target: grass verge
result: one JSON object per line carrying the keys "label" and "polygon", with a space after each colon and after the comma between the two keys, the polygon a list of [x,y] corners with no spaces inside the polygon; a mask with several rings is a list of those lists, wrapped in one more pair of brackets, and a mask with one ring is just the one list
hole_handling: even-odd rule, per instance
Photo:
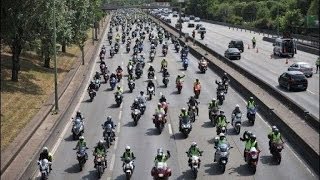
{"label": "grass verge", "polygon": [[[21,70],[19,73],[19,82],[11,82],[11,69],[12,65],[11,54],[5,51],[1,53],[1,151],[3,151],[14,139],[24,127],[35,115],[40,109],[49,96],[54,90],[54,69],[52,68],[48,69],[43,67],[43,61],[36,55],[32,52],[26,52],[21,55]],[[76,46],[72,46],[67,49],[67,53],[57,53],[58,83],[62,81],[73,65],[81,54],[79,48]],[[52,61],[51,67],[53,67],[53,63]]]}

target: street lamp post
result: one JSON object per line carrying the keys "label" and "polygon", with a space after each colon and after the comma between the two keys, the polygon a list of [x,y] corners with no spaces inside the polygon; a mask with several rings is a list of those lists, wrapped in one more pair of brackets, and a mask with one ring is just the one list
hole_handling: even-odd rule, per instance
{"label": "street lamp post", "polygon": [[277,7],[277,35],[279,38],[279,22],[280,24],[279,17],[279,4]]}
{"label": "street lamp post", "polygon": [[54,33],[53,38],[53,43],[54,57],[53,55],[54,61],[54,80],[55,96],[55,113],[58,113],[59,109],[58,104],[58,96],[57,79],[57,67],[56,50],[56,25],[55,8],[55,0],[53,0],[53,29]]}
{"label": "street lamp post", "polygon": [[179,38],[183,37],[182,36],[182,26],[181,15],[182,3],[185,1],[183,0],[178,0],[179,4],[179,31],[180,29],[179,34]]}

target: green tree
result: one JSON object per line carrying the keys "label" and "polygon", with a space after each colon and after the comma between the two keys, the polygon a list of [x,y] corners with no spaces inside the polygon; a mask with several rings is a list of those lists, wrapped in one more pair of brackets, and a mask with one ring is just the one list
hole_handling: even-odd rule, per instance
{"label": "green tree", "polygon": [[258,3],[254,1],[250,1],[252,2],[247,3],[242,10],[242,16],[245,21],[252,21],[256,20],[258,8]]}
{"label": "green tree", "polygon": [[312,0],[312,1],[308,10],[307,15],[315,15],[319,17],[319,0]]}
{"label": "green tree", "polygon": [[302,21],[303,18],[301,13],[299,9],[296,9],[292,11],[287,11],[284,16],[283,15],[280,19],[280,26],[282,31],[285,32],[292,32],[292,30],[293,28],[301,26],[303,22]]}
{"label": "green tree", "polygon": [[1,40],[6,44],[10,46],[12,53],[12,72],[11,81],[18,81],[18,76],[20,69],[20,55],[24,46],[26,42],[30,42],[35,40],[34,32],[33,29],[34,23],[38,14],[40,1],[38,0],[27,0],[23,1],[23,3],[19,0],[1,0]]}

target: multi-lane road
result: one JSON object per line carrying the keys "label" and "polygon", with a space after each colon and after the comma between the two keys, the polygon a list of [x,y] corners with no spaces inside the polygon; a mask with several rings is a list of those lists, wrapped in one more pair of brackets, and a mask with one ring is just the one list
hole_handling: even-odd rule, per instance
{"label": "multi-lane road", "polygon": [[[255,175],[250,173],[242,157],[244,145],[239,139],[241,135],[235,135],[231,126],[228,127],[227,139],[234,148],[230,150],[230,155],[225,174],[219,173],[218,167],[213,161],[214,152],[213,139],[216,135],[216,129],[210,125],[208,117],[208,103],[216,94],[216,86],[213,81],[220,78],[213,71],[209,70],[204,74],[199,73],[196,59],[189,54],[190,64],[187,71],[182,70],[179,54],[174,52],[173,46],[170,42],[167,58],[169,62],[168,69],[171,75],[168,88],[163,87],[159,64],[162,59],[161,46],[157,48],[157,54],[155,60],[152,64],[156,70],[156,97],[147,103],[147,110],[140,120],[137,126],[133,126],[130,107],[134,99],[138,95],[140,90],[146,91],[148,63],[146,66],[142,78],[136,80],[136,88],[130,94],[125,76],[119,84],[124,88],[124,101],[119,108],[115,106],[114,96],[109,84],[102,84],[93,102],[88,102],[88,94],[84,91],[83,97],[75,111],[80,109],[85,117],[85,131],[84,136],[87,142],[89,158],[83,170],[79,171],[78,162],[76,158],[76,153],[73,149],[77,142],[72,140],[71,123],[66,124],[65,129],[61,131],[59,139],[56,143],[53,151],[54,155],[53,170],[50,175],[49,179],[66,179],[70,180],[87,179],[97,179],[97,173],[93,166],[93,160],[92,151],[98,140],[103,138],[101,125],[110,114],[117,125],[116,130],[117,137],[115,142],[108,151],[108,169],[101,179],[119,180],[125,178],[121,165],[120,157],[124,151],[125,145],[130,145],[136,157],[135,163],[136,167],[132,179],[152,179],[150,173],[157,148],[161,147],[165,150],[170,150],[172,157],[167,161],[172,170],[172,175],[170,179],[192,179],[191,173],[187,164],[188,159],[185,153],[193,141],[197,142],[200,149],[204,151],[198,179],[307,179],[314,179],[318,178],[293,150],[287,144],[282,152],[283,159],[280,165],[275,165],[269,152],[267,135],[270,130],[270,126],[259,114],[254,127],[249,127],[244,116],[243,121],[242,132],[249,130],[256,134],[261,152],[257,171]],[[178,116],[181,108],[186,107],[187,99],[193,95],[192,87],[195,78],[199,78],[202,85],[202,89],[200,97],[200,112],[189,136],[186,140],[178,130]],[[169,103],[168,121],[163,132],[159,135],[152,122],[152,117],[161,94],[165,95]],[[237,103],[241,109],[245,114],[246,101],[230,87],[222,108],[230,121],[231,112]],[[121,44],[120,52],[112,58],[107,57],[106,62],[111,71],[115,71],[118,65],[122,66],[126,75],[126,66],[132,54],[132,50],[128,55],[125,51],[125,46]],[[177,94],[174,82],[177,75],[185,73],[182,94]],[[150,45],[146,38],[144,42],[145,47],[142,54],[148,57]],[[99,61],[96,57],[96,64],[93,68],[91,74],[99,70]],[[102,43],[106,45],[108,54],[110,47],[107,43],[106,34]],[[33,178],[38,177],[38,169],[31,173]]]}
{"label": "multi-lane road", "polygon": [[[205,39],[201,41],[200,34],[196,33],[196,39],[210,48],[223,55],[228,46],[228,44],[231,40],[238,39],[243,40],[244,44],[244,53],[241,54],[241,60],[236,60],[232,61],[239,65],[276,88],[290,98],[303,107],[316,117],[319,117],[319,74],[315,74],[310,78],[308,78],[308,87],[307,91],[301,92],[289,92],[278,86],[278,78],[292,63],[301,61],[310,63],[312,65],[315,73],[315,62],[318,56],[298,50],[293,58],[288,59],[288,64],[286,64],[286,58],[272,57],[271,59],[271,54],[273,54],[273,44],[262,40],[263,35],[247,31],[243,31],[230,29],[226,26],[218,25],[205,22],[194,22],[193,20],[189,23],[203,24],[206,29]],[[188,22],[184,22],[183,25],[182,31],[189,34],[190,37],[194,28],[188,28]],[[252,49],[252,45],[251,40],[254,36],[257,40],[257,44],[256,49]],[[170,16],[171,20],[171,25],[174,26],[179,18]],[[250,49],[247,48],[249,44]]]}

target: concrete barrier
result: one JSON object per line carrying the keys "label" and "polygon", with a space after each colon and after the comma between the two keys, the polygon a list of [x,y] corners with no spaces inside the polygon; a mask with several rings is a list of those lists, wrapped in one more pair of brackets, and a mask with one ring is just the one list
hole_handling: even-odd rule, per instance
{"label": "concrete barrier", "polygon": [[[297,50],[298,50],[312,54],[317,55],[319,55],[320,53],[319,49],[312,47],[300,44],[297,44]],[[263,40],[269,42],[273,43],[275,42],[275,38],[265,37],[263,37]]]}
{"label": "concrete barrier", "polygon": [[[230,86],[234,89],[245,98],[247,99],[252,96],[255,97],[256,101],[260,106],[259,109],[259,113],[264,116],[266,120],[280,128],[282,133],[290,144],[319,175],[319,156],[317,152],[309,145],[287,124],[280,118],[278,114],[273,111],[263,102],[259,100],[259,97],[257,97],[239,82],[232,77],[230,77]],[[313,127],[319,132],[319,120],[311,115],[307,115],[304,109],[283,95],[279,92],[273,87],[269,85],[264,81],[250,73],[238,65],[234,63],[220,54],[195,40],[196,45],[197,45],[206,51],[210,53],[218,59],[222,61],[232,68],[236,70],[241,74],[242,74],[252,81],[255,82],[266,91],[288,106],[291,110],[296,112],[299,117],[306,120]],[[209,68],[211,69],[220,76],[223,76],[224,70],[209,59],[205,58],[209,63]],[[198,59],[204,56],[191,47],[189,47],[190,53]],[[161,22],[163,23],[174,31],[178,33],[180,32],[173,27],[169,23]],[[180,39],[178,39],[182,46],[186,44]],[[189,39],[193,41],[194,39],[189,37]],[[171,36],[175,36],[172,33]]]}

